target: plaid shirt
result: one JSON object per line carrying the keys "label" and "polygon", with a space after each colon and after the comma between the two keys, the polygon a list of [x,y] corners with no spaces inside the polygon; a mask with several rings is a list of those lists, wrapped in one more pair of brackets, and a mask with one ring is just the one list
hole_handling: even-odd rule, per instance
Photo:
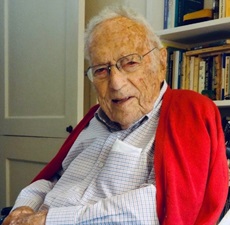
{"label": "plaid shirt", "polygon": [[153,165],[153,155],[155,132],[157,127],[162,97],[167,87],[165,82],[152,111],[131,127],[123,131],[118,124],[111,123],[101,109],[99,109],[87,128],[81,133],[71,148],[67,156],[63,162],[63,172],[61,178],[57,181],[53,182],[42,180],[33,183],[21,191],[14,207],[24,205],[28,205],[36,210],[43,208],[48,208],[49,210],[45,224],[53,224],[57,225],[70,224],[142,224],[155,225],[159,224],[156,212],[156,203],[155,196],[156,192]]}

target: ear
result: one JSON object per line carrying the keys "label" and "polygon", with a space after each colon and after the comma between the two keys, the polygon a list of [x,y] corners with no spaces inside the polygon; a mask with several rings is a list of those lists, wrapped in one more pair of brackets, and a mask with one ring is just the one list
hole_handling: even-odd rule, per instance
{"label": "ear", "polygon": [[166,69],[167,63],[167,51],[165,47],[164,47],[160,49],[160,64],[161,62],[162,69]]}
{"label": "ear", "polygon": [[167,63],[167,52],[166,47],[165,49],[164,47],[160,49],[160,60],[161,76],[162,76],[161,79],[164,80],[166,75]]}

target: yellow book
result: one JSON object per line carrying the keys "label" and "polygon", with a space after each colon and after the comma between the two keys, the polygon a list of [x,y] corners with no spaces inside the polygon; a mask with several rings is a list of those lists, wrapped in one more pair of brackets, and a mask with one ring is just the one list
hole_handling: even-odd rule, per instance
{"label": "yellow book", "polygon": [[212,19],[212,9],[204,9],[190,13],[184,15],[183,20],[184,22],[188,21],[186,22],[194,20],[198,21],[201,20],[201,21],[203,20]]}
{"label": "yellow book", "polygon": [[225,0],[225,17],[230,17],[230,0]]}

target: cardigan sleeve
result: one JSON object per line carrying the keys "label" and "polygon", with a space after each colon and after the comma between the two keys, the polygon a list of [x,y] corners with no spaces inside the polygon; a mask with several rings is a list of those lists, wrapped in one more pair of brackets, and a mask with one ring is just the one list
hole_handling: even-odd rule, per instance
{"label": "cardigan sleeve", "polygon": [[184,224],[189,225],[210,225],[216,223],[224,206],[227,194],[228,186],[228,174],[225,145],[224,144],[224,139],[220,116],[218,109],[211,100],[194,92],[173,90],[169,89],[165,95],[162,106],[158,129],[156,134],[155,153],[156,186],[157,190],[157,210],[160,224],[165,225],[180,225]]}

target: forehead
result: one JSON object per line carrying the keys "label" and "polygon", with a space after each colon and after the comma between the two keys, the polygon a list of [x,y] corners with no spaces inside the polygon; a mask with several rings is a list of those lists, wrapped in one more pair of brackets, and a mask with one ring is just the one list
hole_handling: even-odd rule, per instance
{"label": "forehead", "polygon": [[109,60],[110,58],[117,59],[122,56],[136,52],[138,53],[142,53],[146,47],[147,43],[146,31],[144,27],[138,23],[135,22],[127,18],[123,17],[118,17],[111,19],[101,23],[95,28],[92,34],[92,40],[90,44],[90,56],[92,61]]}

